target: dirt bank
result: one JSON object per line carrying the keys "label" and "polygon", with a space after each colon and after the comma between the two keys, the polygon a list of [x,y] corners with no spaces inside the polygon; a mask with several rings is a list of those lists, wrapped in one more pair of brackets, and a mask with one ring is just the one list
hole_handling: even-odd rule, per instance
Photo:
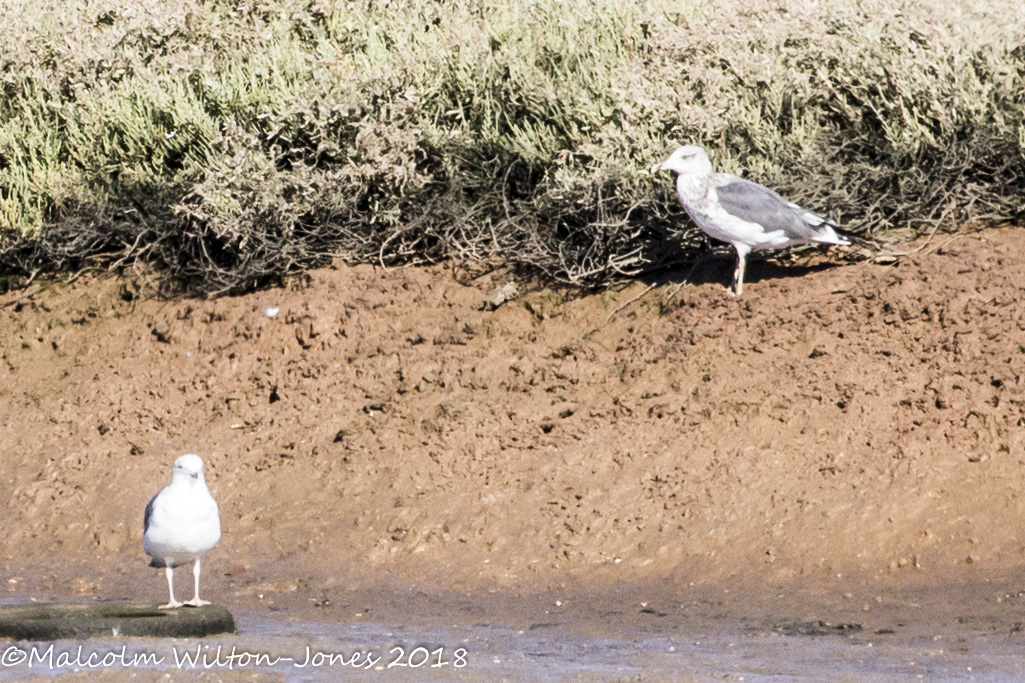
{"label": "dirt bank", "polygon": [[205,564],[206,594],[244,605],[284,599],[327,604],[333,594],[390,577],[432,593],[486,589],[540,594],[561,586],[661,581],[669,585],[835,583],[837,575],[884,581],[894,577],[974,581],[1015,572],[1025,561],[1025,469],[1025,302],[1025,230],[1005,229],[941,239],[892,265],[862,264],[828,268],[754,263],[740,301],[726,293],[731,263],[712,261],[699,268],[701,283],[676,290],[682,271],[646,293],[647,283],[575,299],[551,290],[528,292],[494,311],[481,310],[482,299],[508,279],[493,275],[462,283],[444,268],[384,270],[366,267],[319,270],[291,285],[238,298],[162,301],[137,295],[135,282],[102,277],[0,297],[0,499],[7,501],[0,558],[9,591],[159,600],[165,597],[162,577],[145,567],[140,529],[144,504],[169,478],[169,465],[180,452],[200,452],[223,517],[224,539]]}

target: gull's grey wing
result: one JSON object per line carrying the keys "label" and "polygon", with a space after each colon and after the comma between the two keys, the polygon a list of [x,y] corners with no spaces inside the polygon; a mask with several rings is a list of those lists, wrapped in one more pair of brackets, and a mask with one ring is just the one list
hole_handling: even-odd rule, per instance
{"label": "gull's grey wing", "polygon": [[154,502],[157,497],[156,495],[150,499],[146,506],[144,514],[144,535],[148,530],[153,512]]}
{"label": "gull's grey wing", "polygon": [[835,229],[839,228],[838,224],[832,220],[819,215],[798,205],[788,201],[788,203],[793,209],[799,213],[805,222],[814,227],[818,227],[826,225]]}
{"label": "gull's grey wing", "polygon": [[788,201],[772,190],[759,184],[734,176],[727,176],[715,188],[719,203],[726,212],[745,221],[763,226],[766,232],[782,231],[789,239],[813,241],[817,235],[816,226],[808,223],[804,215],[821,219],[821,223],[830,224],[828,221]]}

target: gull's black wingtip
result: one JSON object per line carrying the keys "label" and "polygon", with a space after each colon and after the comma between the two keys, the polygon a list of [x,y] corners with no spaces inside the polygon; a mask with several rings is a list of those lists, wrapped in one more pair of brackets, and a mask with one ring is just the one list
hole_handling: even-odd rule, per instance
{"label": "gull's black wingtip", "polygon": [[844,232],[837,232],[838,236],[849,241],[852,244],[865,247],[871,249],[876,250],[880,249],[880,245],[874,242],[852,234]]}

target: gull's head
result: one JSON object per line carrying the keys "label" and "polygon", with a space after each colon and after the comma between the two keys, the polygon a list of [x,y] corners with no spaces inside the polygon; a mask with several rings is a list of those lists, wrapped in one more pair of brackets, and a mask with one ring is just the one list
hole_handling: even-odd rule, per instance
{"label": "gull's head", "polygon": [[200,456],[193,454],[185,454],[176,459],[172,468],[172,480],[176,480],[180,478],[192,481],[194,480],[203,481],[204,477],[203,473],[204,465],[203,461]]}
{"label": "gull's head", "polygon": [[693,145],[686,145],[675,150],[665,161],[655,165],[651,168],[652,172],[667,170],[671,171],[678,175],[706,175],[712,172],[711,164],[705,151],[700,147]]}

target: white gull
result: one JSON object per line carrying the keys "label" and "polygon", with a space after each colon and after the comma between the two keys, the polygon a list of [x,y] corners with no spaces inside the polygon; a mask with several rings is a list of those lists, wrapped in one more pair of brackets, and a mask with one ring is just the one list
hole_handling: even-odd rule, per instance
{"label": "white gull", "polygon": [[[145,508],[143,549],[151,558],[150,567],[164,567],[169,591],[169,603],[160,606],[161,609],[180,607],[184,605],[199,606],[211,604],[199,597],[200,570],[200,556],[215,547],[221,536],[218,508],[205,482],[202,459],[196,454],[184,454],[173,463],[171,483],[152,498]],[[173,568],[194,561],[195,593],[193,599],[183,602],[175,600],[173,589]]]}
{"label": "white gull", "polygon": [[735,294],[741,296],[747,255],[753,250],[775,250],[803,244],[825,244],[849,246],[854,238],[836,233],[836,224],[787,200],[769,188],[730,174],[715,173],[705,151],[698,146],[688,145],[679,148],[665,161],[652,167],[652,171],[668,170],[676,173],[676,194],[682,206],[700,229],[713,238],[732,244],[738,253],[734,280]]}

